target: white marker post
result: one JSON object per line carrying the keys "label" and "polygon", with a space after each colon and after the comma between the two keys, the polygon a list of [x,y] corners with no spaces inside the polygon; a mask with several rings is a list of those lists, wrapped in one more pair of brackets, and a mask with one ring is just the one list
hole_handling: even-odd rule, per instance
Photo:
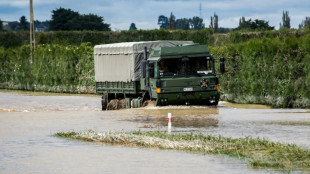
{"label": "white marker post", "polygon": [[172,133],[171,132],[171,113],[168,113],[168,134]]}

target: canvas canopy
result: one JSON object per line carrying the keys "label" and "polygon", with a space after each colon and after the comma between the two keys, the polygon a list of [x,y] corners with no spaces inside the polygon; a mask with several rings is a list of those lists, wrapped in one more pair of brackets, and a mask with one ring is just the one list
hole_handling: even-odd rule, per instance
{"label": "canvas canopy", "polygon": [[142,61],[143,57],[144,46],[147,46],[148,52],[151,48],[158,47],[172,47],[180,45],[188,45],[195,44],[191,41],[149,41],[145,42],[130,42],[110,44],[100,45],[96,45],[94,48],[95,70],[95,82],[123,82],[140,81],[140,62]]}

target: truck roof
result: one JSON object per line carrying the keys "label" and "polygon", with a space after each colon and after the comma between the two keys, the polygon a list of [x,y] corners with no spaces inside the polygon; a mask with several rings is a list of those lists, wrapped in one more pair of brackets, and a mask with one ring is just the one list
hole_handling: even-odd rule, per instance
{"label": "truck roof", "polygon": [[206,56],[210,55],[208,47],[205,45],[199,45],[197,44],[195,45],[178,46],[174,47],[164,47],[156,48],[152,49],[151,54],[149,58],[149,60],[159,60],[163,58],[174,58],[186,56],[189,57]]}
{"label": "truck roof", "polygon": [[94,48],[94,53],[95,55],[99,54],[103,55],[122,54],[127,54],[140,53],[144,51],[144,46],[147,46],[149,51],[150,48],[166,46],[172,47],[171,46],[191,45],[194,44],[192,41],[174,41],[164,40],[160,40],[158,41],[151,41],[131,42],[126,42],[109,44],[97,45]]}

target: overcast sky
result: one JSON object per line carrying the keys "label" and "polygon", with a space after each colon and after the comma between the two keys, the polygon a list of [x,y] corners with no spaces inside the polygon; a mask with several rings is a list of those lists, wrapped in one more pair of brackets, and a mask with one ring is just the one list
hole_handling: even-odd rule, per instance
{"label": "overcast sky", "polygon": [[[291,18],[291,27],[296,28],[307,16],[310,17],[310,0],[223,0],[33,0],[34,6],[34,16],[35,20],[43,21],[51,19],[51,11],[60,7],[69,8],[74,11],[77,11],[81,14],[87,14],[91,13],[104,17],[105,22],[111,24],[112,30],[128,30],[131,23],[135,23],[138,29],[151,29],[160,28],[157,24],[158,16],[163,15],[169,17],[171,12],[178,18],[190,18],[194,16],[200,16],[200,2],[201,4],[201,16],[204,20],[205,25],[209,27],[210,18],[215,12],[219,17],[219,26],[222,27],[234,28],[238,26],[239,19],[243,16],[247,19],[262,19],[268,21],[271,26],[279,27],[279,23],[282,22],[282,11],[288,11]],[[18,21],[20,17],[24,15],[29,22],[29,0],[0,0],[0,19],[3,21]]]}

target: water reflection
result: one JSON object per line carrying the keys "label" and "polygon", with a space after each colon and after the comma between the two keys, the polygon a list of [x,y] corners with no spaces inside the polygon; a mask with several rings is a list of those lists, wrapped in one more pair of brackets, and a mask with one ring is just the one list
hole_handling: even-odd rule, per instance
{"label": "water reflection", "polygon": [[[135,116],[124,121],[129,121],[142,123],[147,124],[152,124],[157,127],[167,126],[167,117],[168,113],[172,113],[172,126],[180,128],[200,128],[217,127],[219,122],[218,117],[219,112],[217,108],[180,108],[172,108],[165,109],[153,109],[135,110]],[[150,127],[149,125],[144,127]]]}

